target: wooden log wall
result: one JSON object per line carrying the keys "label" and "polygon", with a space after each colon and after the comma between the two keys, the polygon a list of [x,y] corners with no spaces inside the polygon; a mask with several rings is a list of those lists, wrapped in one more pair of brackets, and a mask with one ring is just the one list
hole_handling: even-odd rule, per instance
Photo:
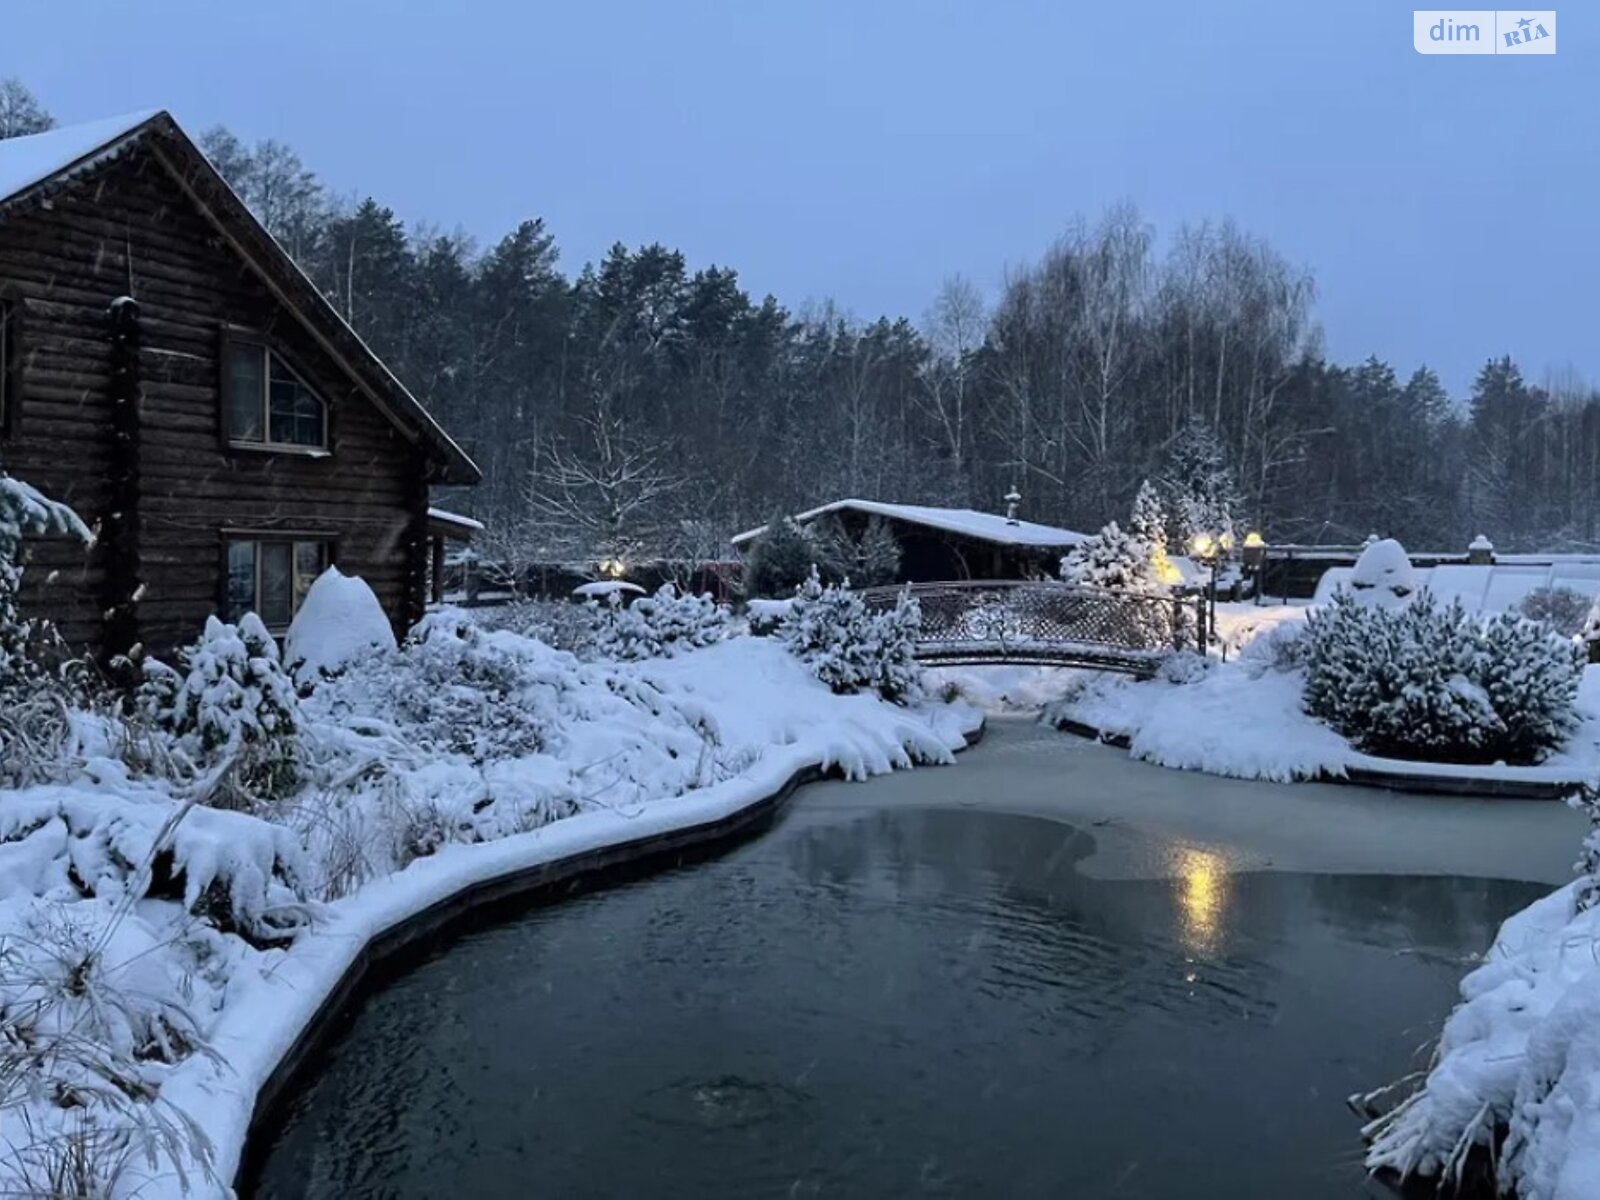
{"label": "wooden log wall", "polygon": [[[87,522],[117,536],[115,551],[102,544],[91,554],[63,540],[34,543],[24,584],[24,612],[54,620],[70,643],[103,648],[105,599],[121,595],[132,572],[141,590],[139,601],[115,635],[163,655],[194,637],[222,597],[222,547],[225,530],[327,536],[340,569],[366,579],[400,630],[416,615],[417,582],[426,569],[415,531],[425,519],[427,495],[424,455],[365,395],[277,299],[177,184],[154,148],[140,145],[35,205],[0,216],[0,282],[21,308],[22,394],[0,457],[7,470],[73,506]],[[219,397],[221,331],[226,325],[262,333],[328,402],[331,453],[323,456],[228,448],[223,440]],[[137,369],[120,368],[107,307],[121,295],[137,300],[137,337],[131,341]],[[136,431],[119,428],[115,408],[131,377],[138,391]],[[131,476],[118,448],[136,447],[136,510],[116,505]]]}

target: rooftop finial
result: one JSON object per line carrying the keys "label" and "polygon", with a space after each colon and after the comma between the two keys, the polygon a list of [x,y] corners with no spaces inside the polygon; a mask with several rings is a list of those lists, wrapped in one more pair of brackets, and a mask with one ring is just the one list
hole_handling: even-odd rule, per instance
{"label": "rooftop finial", "polygon": [[1017,516],[1018,507],[1022,499],[1021,495],[1014,484],[1004,496],[1006,503],[1006,519],[1009,524],[1019,524]]}

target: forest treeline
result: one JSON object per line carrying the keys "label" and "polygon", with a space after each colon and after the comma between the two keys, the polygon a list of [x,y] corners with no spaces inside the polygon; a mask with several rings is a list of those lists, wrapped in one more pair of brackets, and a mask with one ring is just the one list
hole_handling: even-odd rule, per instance
{"label": "forest treeline", "polygon": [[[1185,226],[1161,241],[1131,205],[1071,223],[1035,263],[1010,271],[991,304],[969,280],[950,277],[920,315],[860,319],[825,300],[794,307],[748,294],[733,268],[693,265],[667,246],[614,247],[598,262],[564,273],[552,231],[531,218],[493,244],[403,221],[378,199],[335,196],[287,145],[270,139],[247,145],[219,126],[199,139],[219,170],[351,323],[485,469],[483,486],[450,499],[535,557],[723,553],[730,532],[843,496],[1000,509],[1011,486],[1022,491],[1024,517],[1088,530],[1125,515],[1142,479],[1158,474],[1168,446],[1191,423],[1210,425],[1228,450],[1242,519],[1277,541],[1351,542],[1379,532],[1418,547],[1455,548],[1480,531],[1506,549],[1598,549],[1596,488],[1600,488],[1600,395],[1579,380],[1534,385],[1507,357],[1488,358],[1467,397],[1451,397],[1425,366],[1402,378],[1387,362],[1332,363],[1321,350],[1313,276],[1229,221]],[[15,93],[0,96],[0,132],[26,132]]]}

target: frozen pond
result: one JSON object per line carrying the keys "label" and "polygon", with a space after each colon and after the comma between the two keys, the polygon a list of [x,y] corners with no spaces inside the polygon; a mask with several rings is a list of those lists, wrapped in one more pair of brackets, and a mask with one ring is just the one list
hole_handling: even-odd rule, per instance
{"label": "frozen pond", "polygon": [[[957,768],[805,790],[774,831],[720,859],[534,911],[462,939],[372,997],[288,1115],[252,1194],[267,1197],[802,1196],[1344,1197],[1387,1194],[1364,1179],[1348,1095],[1422,1065],[1417,1054],[1451,1004],[1467,957],[1485,949],[1499,920],[1564,877],[1579,835],[1558,806],[1491,805],[1209,781],[1128,762],[1115,751],[1004,723]],[[1296,805],[1312,830],[1360,820],[1370,804],[1439,834],[1411,860],[1379,836],[1360,867],[1360,839],[1323,834],[1317,851],[1290,852]],[[1485,870],[1467,850],[1486,837],[1504,870]],[[1469,875],[1449,869],[1439,841],[1476,867]]]}

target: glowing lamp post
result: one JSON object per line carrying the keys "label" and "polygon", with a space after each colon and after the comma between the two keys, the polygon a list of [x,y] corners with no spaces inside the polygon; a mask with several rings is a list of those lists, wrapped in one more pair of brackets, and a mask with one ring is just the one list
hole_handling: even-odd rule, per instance
{"label": "glowing lamp post", "polygon": [[1226,556],[1232,538],[1227,535],[1214,536],[1205,532],[1197,532],[1191,537],[1189,545],[1190,557],[1204,565],[1209,571],[1207,590],[1207,612],[1201,622],[1202,647],[1209,645],[1216,635],[1217,574],[1220,563]]}
{"label": "glowing lamp post", "polygon": [[1252,531],[1245,537],[1242,547],[1242,558],[1244,566],[1253,581],[1254,600],[1257,605],[1261,604],[1263,572],[1266,555],[1266,543],[1259,532]]}

